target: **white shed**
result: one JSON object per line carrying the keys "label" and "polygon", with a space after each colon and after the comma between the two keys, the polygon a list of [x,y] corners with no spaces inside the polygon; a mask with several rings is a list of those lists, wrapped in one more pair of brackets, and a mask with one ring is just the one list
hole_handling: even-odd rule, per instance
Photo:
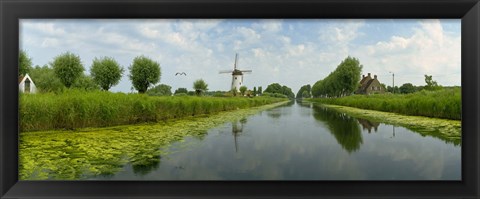
{"label": "white shed", "polygon": [[29,75],[27,74],[24,76],[20,76],[19,79],[19,91],[25,93],[36,93],[37,90],[35,85],[33,81]]}

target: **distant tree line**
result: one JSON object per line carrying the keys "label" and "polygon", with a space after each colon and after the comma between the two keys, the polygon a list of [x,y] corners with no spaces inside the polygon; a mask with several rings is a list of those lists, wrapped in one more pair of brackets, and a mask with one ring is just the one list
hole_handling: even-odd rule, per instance
{"label": "distant tree line", "polygon": [[302,86],[297,93],[296,97],[297,99],[302,98],[310,98],[312,97],[311,90],[311,85],[309,84]]}
{"label": "distant tree line", "polygon": [[443,89],[444,87],[440,85],[435,81],[433,80],[433,76],[431,75],[424,75],[425,81],[425,85],[423,86],[416,86],[411,83],[405,83],[399,87],[397,86],[393,87],[389,86],[386,87],[387,92],[394,93],[407,94],[417,92],[423,90],[431,91],[435,91]]}
{"label": "distant tree line", "polygon": [[263,91],[262,95],[269,95],[274,94],[273,97],[283,97],[280,95],[284,95],[286,97],[291,98],[295,98],[295,95],[290,88],[284,85],[280,85],[279,83],[273,83],[269,85],[268,85],[266,89]]}

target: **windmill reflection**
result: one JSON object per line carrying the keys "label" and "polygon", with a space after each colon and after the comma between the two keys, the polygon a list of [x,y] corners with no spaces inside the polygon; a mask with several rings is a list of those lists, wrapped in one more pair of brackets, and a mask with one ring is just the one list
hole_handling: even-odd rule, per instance
{"label": "windmill reflection", "polygon": [[232,134],[234,138],[235,153],[236,152],[238,152],[238,136],[240,136],[242,134],[244,125],[247,123],[247,119],[245,118],[243,118],[241,119],[231,123],[232,125]]}
{"label": "windmill reflection", "polygon": [[393,133],[392,137],[389,138],[394,138],[395,136],[395,126],[392,125],[392,129]]}

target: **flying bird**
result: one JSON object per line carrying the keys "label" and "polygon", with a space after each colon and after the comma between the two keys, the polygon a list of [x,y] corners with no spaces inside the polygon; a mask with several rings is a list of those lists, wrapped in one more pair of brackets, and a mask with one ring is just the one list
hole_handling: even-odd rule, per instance
{"label": "flying bird", "polygon": [[179,73],[181,72],[177,72],[175,75],[175,76],[180,75],[185,75],[186,77],[186,73],[184,72]]}

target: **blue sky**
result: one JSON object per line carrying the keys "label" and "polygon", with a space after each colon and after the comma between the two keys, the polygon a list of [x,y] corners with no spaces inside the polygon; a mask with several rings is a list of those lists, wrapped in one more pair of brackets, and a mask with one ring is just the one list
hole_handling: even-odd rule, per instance
{"label": "blue sky", "polygon": [[[261,86],[265,89],[271,82],[289,86],[296,93],[302,85],[313,84],[333,71],[342,60],[349,56],[358,58],[363,66],[363,74],[370,73],[378,75],[379,81],[391,86],[392,82],[391,72],[395,73],[395,86],[410,83],[417,85],[424,85],[424,74],[432,75],[439,84],[448,86],[461,85],[461,24],[459,19],[423,20],[388,19],[380,20],[328,20],[324,19],[250,20],[185,19],[181,20],[165,19],[22,19],[20,23],[20,46],[32,59],[33,64],[42,66],[51,62],[56,56],[68,51],[79,55],[88,75],[93,58],[106,56],[115,58],[125,70],[124,76],[118,85],[112,87],[111,92],[131,92],[131,84],[128,78],[128,68],[136,56],[144,55],[160,63],[162,73],[160,83],[171,85],[173,92],[176,88],[183,87],[192,90],[193,81],[201,78],[208,82],[210,90],[229,90],[231,79],[230,74],[219,74],[220,70],[233,69],[235,53],[239,53],[239,68],[254,71],[244,76],[244,84],[251,89],[255,86]],[[175,72],[186,72],[188,76],[175,76]]]}

